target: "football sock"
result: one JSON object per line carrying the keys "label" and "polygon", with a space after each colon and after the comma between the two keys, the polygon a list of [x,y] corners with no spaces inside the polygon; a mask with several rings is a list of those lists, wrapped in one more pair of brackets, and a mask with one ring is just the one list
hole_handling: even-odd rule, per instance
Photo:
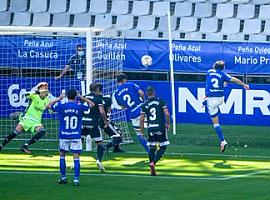
{"label": "football sock", "polygon": [[74,173],[75,177],[74,180],[79,180],[80,172],[80,162],[79,158],[75,158],[77,159],[74,159]]}
{"label": "football sock", "polygon": [[161,159],[165,152],[167,148],[166,146],[161,146],[157,152],[155,157],[154,162],[155,164]]}
{"label": "football sock", "polygon": [[98,146],[97,144],[97,159],[101,162],[103,158],[105,148],[104,148],[103,144],[99,144]]}
{"label": "football sock", "polygon": [[154,161],[156,149],[156,147],[152,147],[151,145],[150,149],[149,154],[148,153],[150,164],[153,160]]}
{"label": "football sock", "polygon": [[46,130],[45,129],[41,129],[26,143],[29,145],[33,144],[46,134]]}
{"label": "football sock", "polygon": [[147,152],[148,154],[149,152],[149,147],[147,146],[147,142],[146,138],[141,135],[142,134],[137,134],[137,138],[138,140]]}
{"label": "football sock", "polygon": [[2,146],[4,146],[19,134],[19,131],[18,133],[15,129],[11,134],[6,137],[5,138],[2,143]]}
{"label": "football sock", "polygon": [[66,164],[65,157],[60,157],[60,171],[62,178],[65,178],[66,176]]}
{"label": "football sock", "polygon": [[224,138],[220,124],[214,124],[214,128],[216,133],[218,136],[220,140],[220,141],[224,141]]}

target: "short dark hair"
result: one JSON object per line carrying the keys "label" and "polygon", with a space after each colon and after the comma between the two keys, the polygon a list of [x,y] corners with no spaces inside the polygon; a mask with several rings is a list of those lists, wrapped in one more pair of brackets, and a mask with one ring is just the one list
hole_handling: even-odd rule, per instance
{"label": "short dark hair", "polygon": [[96,85],[95,92],[98,88],[100,92],[101,91],[103,90],[103,85],[100,83],[96,83]]}
{"label": "short dark hair", "polygon": [[220,61],[216,61],[214,65],[214,68],[219,70],[223,70],[225,67],[225,62],[222,60],[218,60]]}
{"label": "short dark hair", "polygon": [[122,82],[123,80],[127,80],[127,78],[128,78],[126,74],[122,73],[120,74],[119,74],[116,76],[117,82]]}
{"label": "short dark hair", "polygon": [[81,48],[83,48],[84,50],[84,46],[82,44],[78,44],[76,47],[76,49]]}
{"label": "short dark hair", "polygon": [[90,86],[90,92],[95,92],[97,87],[97,84],[95,83],[91,83]]}
{"label": "short dark hair", "polygon": [[154,87],[150,86],[148,86],[146,90],[147,96],[153,96],[155,91]]}
{"label": "short dark hair", "polygon": [[71,90],[70,88],[66,94],[67,98],[71,100],[74,100],[76,98],[77,94],[77,90],[75,88],[71,88]]}

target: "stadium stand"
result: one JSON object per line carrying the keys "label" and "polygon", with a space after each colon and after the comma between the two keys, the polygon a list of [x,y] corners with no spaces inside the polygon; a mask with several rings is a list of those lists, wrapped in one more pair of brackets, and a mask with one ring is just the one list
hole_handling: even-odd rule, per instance
{"label": "stadium stand", "polygon": [[116,36],[138,38],[152,37],[155,38],[168,38],[167,21],[166,13],[170,11],[172,20],[171,24],[173,33],[173,38],[178,39],[187,39],[230,40],[234,38],[238,40],[268,41],[270,32],[269,24],[270,12],[270,0],[148,0],[146,1],[132,0],[37,0],[0,0],[0,25],[27,26],[43,26],[47,27],[51,26],[74,27],[91,27],[95,26],[108,29],[113,33],[117,33]]}

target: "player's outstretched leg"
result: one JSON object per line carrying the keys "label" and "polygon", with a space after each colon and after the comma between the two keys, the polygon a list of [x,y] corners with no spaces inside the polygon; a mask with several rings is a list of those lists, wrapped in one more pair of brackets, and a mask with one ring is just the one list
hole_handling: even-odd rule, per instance
{"label": "player's outstretched leg", "polygon": [[105,169],[101,162],[102,162],[102,161],[104,154],[105,148],[103,144],[101,143],[97,143],[97,158],[96,162],[97,166],[99,169],[101,173],[105,173]]}
{"label": "player's outstretched leg", "polygon": [[21,133],[22,132],[20,132],[16,130],[15,129],[12,133],[5,137],[4,141],[3,139],[1,146],[0,144],[0,152],[6,144],[7,144],[18,135]]}
{"label": "player's outstretched leg", "polygon": [[40,128],[34,136],[28,141],[23,145],[21,146],[20,150],[25,153],[31,153],[31,150],[30,152],[29,147],[30,145],[35,143],[36,142],[42,137],[46,134],[46,130],[44,128]]}
{"label": "player's outstretched leg", "polygon": [[160,159],[161,159],[165,152],[167,148],[166,146],[160,146],[160,147],[156,153],[154,160],[155,165]]}
{"label": "player's outstretched leg", "polygon": [[122,140],[121,136],[117,137],[113,137],[113,143],[114,147],[113,151],[114,153],[118,153],[125,152],[121,149],[120,149],[119,145],[122,141]]}
{"label": "player's outstretched leg", "polygon": [[141,133],[137,133],[137,137],[138,141],[139,141],[146,151],[148,154],[149,152],[150,151],[148,145],[147,147],[147,142],[146,138],[141,135]]}

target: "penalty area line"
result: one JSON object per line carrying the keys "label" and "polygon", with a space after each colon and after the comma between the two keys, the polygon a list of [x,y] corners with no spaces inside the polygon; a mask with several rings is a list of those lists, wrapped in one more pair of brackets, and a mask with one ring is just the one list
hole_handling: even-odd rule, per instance
{"label": "penalty area line", "polygon": [[[190,176],[165,176],[161,175],[159,176],[155,176],[154,178],[157,179],[172,179],[191,180],[203,180],[222,181],[226,179],[223,177],[208,177]],[[153,177],[153,176],[148,175],[130,174],[101,174],[85,173],[81,173],[80,176],[92,176],[111,177],[124,177],[143,178],[153,178]],[[22,174],[41,175],[59,175],[59,172],[55,172],[29,171],[0,171],[0,174]],[[74,173],[67,173],[67,175],[74,175]]]}
{"label": "penalty area line", "polygon": [[262,174],[269,173],[270,171],[270,169],[265,169],[267,170],[263,170],[249,173],[245,174],[237,175],[225,178],[222,179],[224,180],[230,180],[240,178],[250,177],[250,176]]}

